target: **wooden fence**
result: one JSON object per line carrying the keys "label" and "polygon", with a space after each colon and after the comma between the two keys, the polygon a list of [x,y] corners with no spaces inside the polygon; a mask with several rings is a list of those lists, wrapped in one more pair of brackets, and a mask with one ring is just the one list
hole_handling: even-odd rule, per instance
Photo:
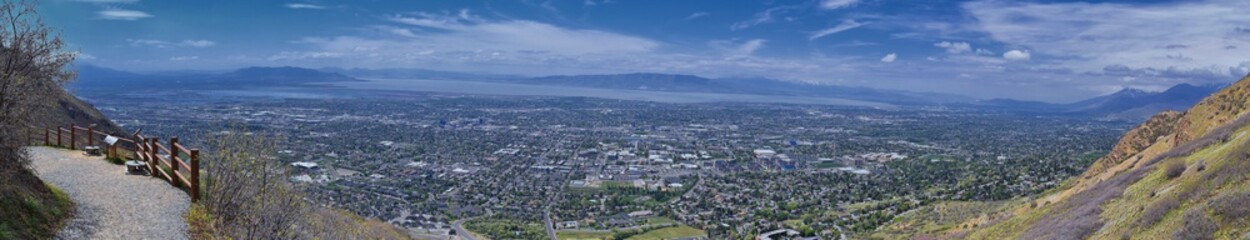
{"label": "wooden fence", "polygon": [[[137,160],[145,162],[149,171],[153,177],[160,177],[174,185],[185,187],[193,202],[200,200],[200,150],[186,147],[179,143],[177,137],[170,138],[167,144],[162,144],[158,137],[151,137],[136,133],[129,137],[112,135],[89,127],[72,125],[42,128],[33,128],[29,134],[33,144],[39,144],[41,139],[43,145],[62,147],[77,150],[87,146],[99,146],[107,158],[117,158],[127,160]],[[103,140],[108,136],[112,136],[118,139],[114,144],[110,145]],[[130,153],[123,153],[118,150],[125,150]]]}

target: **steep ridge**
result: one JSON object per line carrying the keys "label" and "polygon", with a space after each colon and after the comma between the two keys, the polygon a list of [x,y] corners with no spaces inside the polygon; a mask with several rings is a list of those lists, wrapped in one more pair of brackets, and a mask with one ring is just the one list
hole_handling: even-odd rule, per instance
{"label": "steep ridge", "polygon": [[102,113],[92,105],[67,92],[62,92],[54,106],[43,111],[43,123],[53,126],[62,126],[72,124],[83,126],[88,126],[95,125],[98,130],[114,134],[125,134],[124,130],[119,126],[111,121]]}
{"label": "steep ridge", "polygon": [[1156,143],[1160,137],[1167,136],[1173,133],[1175,129],[1174,123],[1182,116],[1182,112],[1172,111],[1168,110],[1160,113],[1152,117],[1142,124],[1126,133],[1106,156],[1097,160],[1088,170],[1081,175],[1081,179],[1088,179],[1101,174],[1127,160]]}
{"label": "steep ridge", "polygon": [[1250,209],[1238,209],[1245,203],[1219,204],[1239,199],[1250,200],[1250,179],[1246,177],[1250,169],[1250,129],[1244,127],[1250,120],[1245,114],[1250,106],[1250,76],[1204,99],[1184,113],[1164,111],[1126,134],[1108,155],[1099,160],[1065,189],[1016,207],[1012,210],[993,214],[992,220],[974,219],[983,226],[966,233],[968,239],[1108,239],[1173,238],[1188,239],[1195,236],[1218,236],[1222,238],[1250,237],[1246,231],[1248,214],[1228,215],[1226,210],[1250,212]]}

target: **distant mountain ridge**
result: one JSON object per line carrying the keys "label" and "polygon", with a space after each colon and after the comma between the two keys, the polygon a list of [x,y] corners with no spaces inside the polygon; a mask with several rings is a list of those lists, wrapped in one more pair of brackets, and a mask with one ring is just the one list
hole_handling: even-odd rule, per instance
{"label": "distant mountain ridge", "polygon": [[314,83],[364,81],[343,74],[322,72],[317,70],[294,67],[250,67],[219,74],[141,74],[87,65],[78,67],[79,79],[71,87],[98,90],[124,89],[129,90],[154,89],[237,89],[249,87],[308,86]]}
{"label": "distant mountain ridge", "polygon": [[512,75],[487,74],[469,73],[409,68],[362,69],[364,68],[335,68],[322,68],[317,70],[325,72],[341,74],[361,78],[407,79],[444,80],[468,80],[491,81],[525,78],[524,77]]}
{"label": "distant mountain ridge", "polygon": [[1028,114],[1064,115],[1112,120],[1142,121],[1160,110],[1184,110],[1225,85],[1203,85],[1179,84],[1161,92],[1150,92],[1138,89],[1126,88],[1115,93],[1066,104],[1008,99],[995,99],[981,100],[963,95],[816,84],[756,77],[712,78],[679,74],[642,73],[576,75],[561,75],[537,77],[467,73],[419,69],[397,69],[323,68],[318,70],[294,67],[250,67],[227,72],[184,71],[153,74],[140,74],[86,65],[79,67],[80,81],[73,86],[98,90],[175,89],[238,89],[252,87],[313,86],[318,83],[364,81],[354,77],[467,81],[645,91],[740,94],[829,98],[865,101],[907,106],[938,106],[990,110]]}
{"label": "distant mountain ridge", "polygon": [[764,78],[720,78],[714,79],[691,75],[648,73],[628,73],[624,74],[576,75],[564,75],[517,79],[506,82],[524,84],[566,86],[609,89],[679,92],[716,93],[817,97],[837,98],[907,105],[929,105],[949,103],[972,102],[973,98],[955,94],[927,93],[896,90],[881,90],[870,88],[812,84]]}
{"label": "distant mountain ridge", "polygon": [[1131,88],[1125,88],[1114,93],[1067,104],[1058,104],[1007,99],[995,99],[980,101],[976,104],[988,107],[1006,110],[1026,112],[1066,114],[1089,116],[1111,120],[1144,120],[1158,112],[1166,110],[1182,110],[1187,109],[1197,103],[1205,97],[1228,85],[1223,84],[1197,85],[1182,83],[1160,92],[1152,92]]}
{"label": "distant mountain ridge", "polygon": [[623,74],[552,76],[512,80],[513,83],[568,86],[614,89],[684,92],[705,92],[841,98],[906,105],[940,105],[947,104],[982,109],[994,109],[1012,112],[1085,116],[1114,120],[1144,120],[1155,113],[1164,110],[1184,110],[1204,97],[1220,89],[1226,85],[1202,85],[1180,84],[1161,92],[1151,92],[1130,88],[1111,94],[1067,104],[1060,104],[1009,99],[976,100],[970,97],[954,94],[914,92],[898,90],[883,90],[870,88],[811,84],[763,78],[732,78],[712,79],[689,75],[645,73]]}
{"label": "distant mountain ridge", "polygon": [[[1127,88],[1112,94],[1069,104],[1073,111],[1100,112],[1110,112],[1131,110],[1135,108],[1150,107],[1178,110],[1186,109],[1195,104],[1203,98],[1221,89],[1225,85],[1210,85],[1198,86],[1182,83],[1161,92],[1149,92],[1137,89]],[[1164,109],[1158,109],[1150,112],[1157,112]]]}

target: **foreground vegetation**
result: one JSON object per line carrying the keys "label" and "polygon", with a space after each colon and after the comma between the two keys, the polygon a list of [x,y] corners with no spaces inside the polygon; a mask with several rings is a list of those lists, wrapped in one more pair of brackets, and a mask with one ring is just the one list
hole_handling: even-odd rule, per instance
{"label": "foreground vegetation", "polygon": [[982,225],[972,230],[958,229],[946,233],[969,239],[1186,239],[1250,239],[1250,205],[1245,204],[1250,195],[1250,119],[1250,76],[1206,98],[1184,113],[1168,112],[1162,113],[1126,135],[1110,156],[1101,159],[1067,189],[1040,196],[1037,200],[1015,202],[1010,207],[988,214],[989,218],[969,219],[964,225],[980,221]]}
{"label": "foreground vegetation", "polygon": [[702,230],[686,226],[679,226],[675,227],[672,227],[657,229],[627,238],[627,240],[655,240],[672,239],[692,237],[706,237],[707,233]]}
{"label": "foreground vegetation", "polygon": [[699,229],[684,225],[679,226],[665,227],[648,227],[626,230],[614,230],[610,231],[592,230],[565,230],[557,232],[557,238],[563,240],[620,240],[624,239],[633,240],[659,240],[698,237],[707,237],[707,232]]}
{"label": "foreground vegetation", "polygon": [[55,30],[44,25],[34,2],[17,0],[0,1],[0,25],[6,26],[0,29],[0,61],[5,63],[0,65],[0,239],[43,239],[52,238],[62,225],[72,214],[74,205],[67,196],[53,186],[45,185],[30,169],[30,159],[24,148],[28,143],[26,131],[32,124],[48,124],[40,117],[47,117],[43,113],[56,108],[55,101],[64,94],[63,85],[74,77],[74,72],[66,70],[66,66],[74,61],[75,55],[64,49],[64,44]]}
{"label": "foreground vegetation", "polygon": [[218,136],[210,141],[211,150],[205,165],[206,173],[204,199],[192,207],[184,217],[189,223],[189,235],[195,239],[405,239],[409,238],[393,226],[373,220],[365,219],[347,212],[314,205],[307,202],[300,191],[292,188],[286,181],[288,177],[283,166],[273,161],[272,157],[277,151],[278,141],[274,138],[252,133],[240,128]]}
{"label": "foreground vegetation", "polygon": [[74,204],[67,195],[53,186],[43,184],[35,176],[24,173],[0,173],[0,197],[0,220],[0,239],[51,239],[72,214],[74,209]]}
{"label": "foreground vegetation", "polygon": [[540,223],[500,218],[488,217],[484,218],[479,218],[467,221],[464,227],[469,231],[486,236],[492,239],[548,239],[544,228]]}

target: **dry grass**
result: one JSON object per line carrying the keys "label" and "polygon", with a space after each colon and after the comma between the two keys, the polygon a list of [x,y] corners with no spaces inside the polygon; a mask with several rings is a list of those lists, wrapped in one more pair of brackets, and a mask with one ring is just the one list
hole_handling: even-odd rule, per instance
{"label": "dry grass", "polygon": [[[1250,102],[1250,82],[1248,78],[1205,100],[1175,123],[1175,133],[1160,138],[1150,146],[1135,154],[1120,159],[1130,159],[1135,155],[1142,161],[1122,161],[1117,164],[1103,162],[1105,166],[1093,168],[1071,190],[1044,198],[1061,200],[1053,206],[1029,210],[1025,204],[1020,206],[1014,216],[991,227],[970,233],[971,238],[1071,239],[1092,238],[1111,238],[1129,236],[1167,236],[1171,231],[1159,233],[1164,229],[1176,229],[1180,227],[1180,216],[1166,214],[1173,208],[1190,208],[1201,199],[1209,197],[1222,186],[1237,181],[1245,181],[1245,176],[1250,170],[1250,161],[1224,161],[1228,159],[1246,159],[1250,156],[1223,155],[1194,158],[1196,152],[1216,147],[1229,147],[1230,139],[1242,137],[1231,135],[1250,121],[1250,117],[1242,115]],[[1163,191],[1169,188],[1176,190],[1166,194],[1169,199],[1159,200],[1147,209],[1142,205],[1156,196],[1145,192]],[[1192,162],[1195,169],[1193,176],[1185,175],[1185,162]],[[1148,228],[1149,232],[1132,233],[1131,228]],[[1169,160],[1180,166],[1156,166]],[[1125,196],[1130,186],[1134,189],[1131,196]],[[1160,226],[1148,227],[1152,222],[1161,222]],[[1250,147],[1239,144],[1235,148],[1244,149]],[[1116,225],[1106,226],[1108,220]],[[1115,212],[1105,213],[1109,208]],[[1110,169],[1124,167],[1118,171]],[[1168,181],[1175,178],[1182,181]]]}
{"label": "dry grass", "polygon": [[[931,235],[946,235],[945,232],[966,228],[968,226],[986,221],[990,221],[993,217],[986,214],[1008,210],[1013,202],[1009,201],[986,202],[968,201],[957,201],[955,202],[942,202],[922,207],[897,217],[895,221],[871,234],[871,238],[894,239],[911,239]],[[973,220],[981,218],[981,222]]]}
{"label": "dry grass", "polygon": [[210,141],[211,150],[205,159],[205,192],[203,200],[184,216],[190,227],[190,235],[200,239],[407,239],[406,235],[390,225],[374,220],[365,219],[347,212],[319,207],[306,201],[302,193],[287,184],[286,168],[273,159],[279,141],[261,134],[251,134],[245,129],[237,128]]}
{"label": "dry grass", "polygon": [[1211,200],[1210,205],[1213,213],[1227,222],[1234,222],[1243,221],[1250,217],[1250,193],[1244,192],[1231,192],[1229,193],[1225,193]]}
{"label": "dry grass", "polygon": [[216,226],[216,220],[202,204],[192,204],[187,213],[183,217],[188,224],[188,236],[192,239],[216,239],[216,235],[219,231]]}
{"label": "dry grass", "polygon": [[1207,240],[1214,239],[1212,235],[1218,230],[1219,226],[1207,216],[1201,208],[1194,208],[1186,212],[1184,216],[1184,225],[1179,229],[1173,232],[1172,237],[1175,240]]}
{"label": "dry grass", "polygon": [[1164,197],[1152,203],[1142,212],[1142,216],[1139,218],[1137,224],[1142,227],[1148,227],[1156,223],[1163,218],[1166,214],[1180,206],[1180,202],[1174,197],[1167,196],[1169,197]]}

